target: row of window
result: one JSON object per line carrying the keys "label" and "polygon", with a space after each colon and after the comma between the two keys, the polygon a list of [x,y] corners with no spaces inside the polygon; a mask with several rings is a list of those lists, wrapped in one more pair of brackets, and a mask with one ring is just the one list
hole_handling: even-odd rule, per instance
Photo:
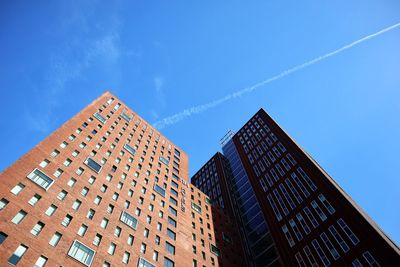
{"label": "row of window", "polygon": [[[267,197],[269,201],[270,205],[274,212],[278,221],[282,220],[282,212],[285,216],[289,214],[290,210],[294,210],[297,206],[303,202],[303,197],[307,198],[310,194],[308,190],[304,185],[305,183],[310,190],[315,191],[316,187],[309,177],[305,174],[301,167],[298,167],[297,170],[301,175],[301,180],[295,172],[291,172],[291,179],[287,178],[283,181],[275,186],[275,188],[269,193],[268,186],[271,188],[275,183],[279,181],[279,178],[272,180],[268,173],[263,178],[265,179],[260,179],[260,184],[264,191],[268,193]],[[318,198],[322,203],[331,215],[335,211],[334,209],[325,197],[321,193]],[[319,210],[318,204],[314,201],[310,202],[314,208]],[[279,205],[282,211],[279,210],[276,201]]]}
{"label": "row of window", "polygon": [[[91,266],[96,252],[89,247],[78,240],[74,240],[68,252],[68,255],[78,261],[87,266]],[[8,261],[10,264],[17,265],[18,263],[29,248],[25,244],[20,244],[17,248],[9,258]],[[49,259],[41,254],[34,264],[35,267],[44,267]],[[131,253],[125,251],[122,258],[122,263],[127,264],[130,262]],[[138,264],[138,266],[148,267],[151,266],[156,267],[147,261],[140,257]],[[164,259],[164,267],[174,267],[174,262],[166,257]],[[107,253],[113,255],[117,246],[113,243],[111,243]],[[2,232],[0,232],[0,245],[7,236]],[[158,261],[158,252],[154,250],[153,256],[153,260]],[[166,249],[169,251],[174,251],[174,247],[168,243],[172,247]],[[103,266],[110,266],[110,263],[104,262]],[[140,251],[145,252],[145,247],[142,246]]]}
{"label": "row of window", "polygon": [[[320,236],[321,239],[319,243],[317,239],[315,239],[310,243],[312,244],[311,249],[308,245],[303,248],[303,252],[296,252],[295,257],[299,267],[318,266],[316,258],[317,258],[322,262],[323,266],[331,266],[331,260],[327,256],[327,254],[323,251],[328,251],[332,258],[336,260],[340,258],[340,254],[339,253],[334,246],[331,241],[325,233],[322,233]],[[362,254],[362,257],[367,264],[372,267],[379,267],[379,264],[368,250]],[[358,258],[352,261],[352,267],[362,267],[364,266]],[[320,242],[324,244],[324,249],[321,247]],[[313,254],[312,248],[315,252]]]}
{"label": "row of window", "polygon": [[[352,245],[357,245],[360,241],[341,217],[337,222],[337,226],[332,225],[328,227],[328,231],[320,233],[320,242],[324,244],[325,249],[322,249],[317,239],[314,239],[311,243],[314,248],[316,253],[322,262],[326,266],[330,265],[330,257],[336,260],[340,258],[340,253],[337,249],[338,246],[344,254],[350,249],[348,244],[349,240]],[[296,240],[300,242],[303,238],[303,234],[300,229],[295,220],[289,220],[289,227],[286,224],[282,226],[282,230],[291,248],[296,245]],[[306,234],[310,233],[310,227],[309,227],[300,213],[298,213],[296,217],[304,232]],[[311,264],[316,263],[313,255],[307,246],[304,251]],[[296,256],[297,260],[302,259],[300,252]],[[315,229],[315,219],[313,219],[312,223]],[[324,250],[329,252],[329,256],[327,257]],[[347,237],[347,243],[343,236]],[[302,266],[307,266],[303,264]],[[289,230],[290,226],[291,230]]]}

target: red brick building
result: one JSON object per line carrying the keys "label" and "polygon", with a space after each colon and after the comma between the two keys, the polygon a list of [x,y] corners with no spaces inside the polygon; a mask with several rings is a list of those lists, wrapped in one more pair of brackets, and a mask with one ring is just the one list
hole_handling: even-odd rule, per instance
{"label": "red brick building", "polygon": [[189,183],[188,174],[188,156],[108,91],[67,122],[11,166],[0,174],[0,265],[35,266],[182,266],[219,266],[222,253],[217,245],[211,206],[206,195]]}

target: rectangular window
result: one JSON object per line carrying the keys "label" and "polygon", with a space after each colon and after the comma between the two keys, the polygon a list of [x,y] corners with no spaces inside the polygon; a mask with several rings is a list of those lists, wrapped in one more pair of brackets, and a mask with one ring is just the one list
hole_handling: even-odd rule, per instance
{"label": "rectangular window", "polygon": [[127,144],[124,144],[123,148],[129,152],[130,154],[135,155],[136,151],[134,148]]}
{"label": "rectangular window", "polygon": [[86,217],[91,220],[92,220],[95,214],[95,211],[93,209],[89,209],[87,214]]}
{"label": "rectangular window", "polygon": [[62,222],[61,223],[64,227],[68,227],[68,226],[72,220],[73,218],[71,215],[67,214],[64,218]]}
{"label": "rectangular window", "polygon": [[30,232],[32,235],[37,236],[39,235],[43,228],[44,228],[45,224],[39,221],[32,229]]}
{"label": "rectangular window", "polygon": [[153,253],[153,257],[152,257],[154,261],[158,261],[158,253],[159,255],[158,251],[154,251]]}
{"label": "rectangular window", "polygon": [[296,216],[296,217],[303,229],[306,234],[309,234],[311,231],[305,220],[301,214],[299,212]]}
{"label": "rectangular window", "polygon": [[173,267],[175,266],[173,261],[169,259],[166,257],[164,257],[164,263],[163,267]]}
{"label": "rectangular window", "polygon": [[307,216],[308,218],[311,222],[314,228],[315,228],[319,225],[317,221],[311,211],[308,207],[305,207],[303,210]]}
{"label": "rectangular window", "polygon": [[37,202],[41,199],[41,196],[37,194],[35,194],[28,202],[31,206],[35,206]]}
{"label": "rectangular window", "polygon": [[297,206],[296,205],[294,202],[286,189],[283,184],[280,184],[279,187],[285,198],[289,204],[292,209],[293,209]]}
{"label": "rectangular window", "polygon": [[7,199],[3,198],[0,200],[0,210],[4,209],[8,204],[9,202]]}
{"label": "rectangular window", "polygon": [[109,247],[107,252],[109,253],[107,254],[114,255],[116,248],[116,244],[112,243],[111,243]]}
{"label": "rectangular window", "polygon": [[328,218],[327,217],[320,207],[319,206],[316,201],[313,201],[312,200],[311,205],[317,213],[322,221],[324,221]]}
{"label": "rectangular window", "polygon": [[316,261],[316,260],[313,255],[309,247],[307,246],[306,245],[303,249],[307,257],[310,262],[312,267],[317,267],[319,266]]}
{"label": "rectangular window", "polygon": [[21,259],[23,255],[24,255],[28,248],[28,247],[23,244],[21,244],[14,252],[10,257],[8,260],[9,263],[13,265],[17,265],[17,264]]}
{"label": "rectangular window", "polygon": [[5,241],[8,236],[8,235],[3,232],[0,232],[0,244],[1,244]]}
{"label": "rectangular window", "polygon": [[378,263],[371,254],[370,252],[366,251],[363,255],[364,259],[368,262],[370,266],[375,267],[380,267],[380,265]]}
{"label": "rectangular window", "polygon": [[169,207],[169,211],[172,215],[177,216],[177,210],[170,206]]}
{"label": "rectangular window", "polygon": [[34,170],[26,177],[35,183],[39,186],[46,190],[48,190],[53,183],[55,181],[52,179],[47,175],[41,171],[37,169]]}
{"label": "rectangular window", "polygon": [[176,240],[176,233],[174,232],[168,228],[167,229],[167,234],[171,239]]}
{"label": "rectangular window", "polygon": [[272,209],[273,209],[273,210],[278,221],[282,220],[282,216],[276,204],[271,195],[272,194],[268,194],[267,199],[268,199]]}
{"label": "rectangular window", "polygon": [[295,258],[296,258],[298,265],[298,266],[302,267],[306,267],[307,266],[303,259],[303,258],[299,252],[295,254]]}
{"label": "rectangular window", "polygon": [[20,183],[16,185],[10,192],[15,195],[18,195],[25,187],[25,185],[21,183]]}
{"label": "rectangular window", "polygon": [[278,189],[274,189],[273,192],[275,196],[278,201],[279,204],[282,209],[284,214],[287,215],[289,214],[289,211],[286,206],[281,196],[277,190]]}
{"label": "rectangular window", "polygon": [[100,225],[101,228],[106,229],[109,222],[109,220],[105,218],[103,218]]}
{"label": "rectangular window", "polygon": [[290,225],[296,236],[299,241],[303,238],[301,233],[297,225],[294,220],[291,219],[289,222]]}
{"label": "rectangular window", "polygon": [[127,121],[129,123],[131,119],[132,118],[123,112],[121,113],[121,117]]}
{"label": "rectangular window", "polygon": [[210,251],[218,257],[220,256],[220,249],[214,245],[212,244],[210,244]]}
{"label": "rectangular window", "polygon": [[102,235],[101,235],[97,233],[94,238],[93,243],[95,246],[99,246],[99,243],[100,245],[102,239]]}
{"label": "rectangular window", "polygon": [[320,194],[318,197],[319,199],[331,215],[332,214],[336,211],[335,210],[328,201],[325,197],[324,195]]}
{"label": "rectangular window", "polygon": [[352,266],[355,267],[363,267],[362,263],[357,259],[356,259],[352,261]]}
{"label": "rectangular window", "polygon": [[73,188],[76,183],[76,179],[72,178],[71,177],[67,184],[68,186],[72,188],[72,186]]}
{"label": "rectangular window", "polygon": [[299,187],[303,194],[306,198],[310,195],[309,191],[308,191],[298,177],[295,173],[291,173],[291,177],[294,181],[297,186]]}
{"label": "rectangular window", "polygon": [[148,246],[144,243],[142,243],[140,247],[140,251],[141,253],[145,253],[146,251],[146,247]]}
{"label": "rectangular window", "polygon": [[93,114],[94,117],[102,123],[104,124],[107,120],[108,119],[104,118],[101,114],[100,116],[100,113],[97,112]]}
{"label": "rectangular window", "polygon": [[52,206],[51,204],[47,210],[46,210],[45,214],[50,217],[51,216],[54,214],[57,209],[57,206],[56,206],[52,204]]}
{"label": "rectangular window", "polygon": [[322,233],[320,236],[322,240],[332,256],[335,260],[339,258],[340,256],[339,254],[331,242],[328,237],[325,233]]}
{"label": "rectangular window", "polygon": [[127,244],[131,246],[133,245],[134,240],[134,236],[133,235],[129,235],[127,240]]}
{"label": "rectangular window", "polygon": [[165,197],[165,193],[166,193],[164,188],[163,188],[156,184],[155,183],[153,189],[159,194],[164,197]]}
{"label": "rectangular window", "polygon": [[124,210],[121,214],[120,220],[133,229],[136,230],[137,224],[138,223],[137,219],[125,211]]}
{"label": "rectangular window", "polygon": [[49,244],[54,247],[56,247],[60,240],[62,236],[63,235],[58,232],[55,232],[51,239],[50,238]]}
{"label": "rectangular window", "polygon": [[75,200],[72,206],[72,209],[77,210],[79,209],[81,205],[81,201],[79,200]]}
{"label": "rectangular window", "polygon": [[61,201],[63,201],[67,195],[69,193],[64,190],[62,190],[57,196],[57,198]]}
{"label": "rectangular window", "polygon": [[69,256],[75,259],[83,264],[87,266],[90,266],[93,260],[95,253],[95,251],[91,249],[87,246],[80,242],[76,240],[75,239],[68,253]]}
{"label": "rectangular window", "polygon": [[54,173],[53,175],[57,178],[58,178],[62,175],[64,171],[61,169],[57,169]]}
{"label": "rectangular window", "polygon": [[329,227],[330,234],[331,233],[332,234],[337,242],[345,253],[349,250],[349,246],[347,244],[343,239],[339,233],[338,233],[336,229],[333,225]]}
{"label": "rectangular window", "polygon": [[329,260],[326,256],[319,244],[317,240],[314,239],[312,242],[312,244],[314,248],[319,256],[324,265],[324,266],[328,266],[330,265],[330,261]]}
{"label": "rectangular window", "polygon": [[85,187],[81,190],[81,195],[84,196],[86,196],[88,194],[89,190],[89,188]]}
{"label": "rectangular window", "polygon": [[168,217],[168,223],[174,227],[178,226],[177,225],[177,222],[173,219],[170,217]]}
{"label": "rectangular window", "polygon": [[79,229],[78,231],[78,235],[82,236],[83,237],[87,231],[88,227],[86,225],[82,224]]}
{"label": "rectangular window", "polygon": [[166,250],[173,255],[175,255],[175,246],[174,246],[168,242],[165,242],[166,246],[165,247]]}
{"label": "rectangular window", "polygon": [[48,260],[49,259],[44,256],[42,254],[37,260],[34,266],[35,267],[44,267]]}
{"label": "rectangular window", "polygon": [[295,243],[290,232],[289,231],[288,227],[285,225],[283,225],[282,228],[282,230],[291,248],[292,247],[295,245]]}
{"label": "rectangular window", "polygon": [[52,157],[54,158],[58,156],[60,152],[56,149],[52,151],[51,156]]}
{"label": "rectangular window", "polygon": [[200,206],[193,202],[191,203],[192,209],[193,209],[200,214],[202,213],[201,208]]}
{"label": "rectangular window", "polygon": [[293,185],[291,181],[287,178],[286,180],[285,178],[285,182],[295,197],[297,202],[300,204],[303,200],[302,198],[295,187]]}
{"label": "rectangular window", "polygon": [[97,206],[98,205],[101,203],[102,197],[98,196],[96,196],[95,200],[94,198],[94,202]]}
{"label": "rectangular window", "polygon": [[301,167],[298,167],[297,170],[308,185],[311,189],[313,191],[315,191],[317,188],[313,182],[306,173],[305,173]]}
{"label": "rectangular window", "polygon": [[165,158],[161,156],[159,158],[161,162],[168,166],[169,165],[169,161]]}
{"label": "rectangular window", "polygon": [[120,227],[116,226],[116,228],[114,230],[114,236],[119,237],[120,237],[121,233],[121,231],[122,231]]}
{"label": "rectangular window", "polygon": [[172,188],[170,188],[170,193],[175,196],[178,197],[178,192]]}
{"label": "rectangular window", "polygon": [[85,160],[85,162],[84,163],[90,168],[97,173],[99,173],[101,171],[102,165],[101,165],[89,157]]}
{"label": "rectangular window", "polygon": [[357,237],[348,226],[344,221],[343,219],[339,219],[337,222],[342,229],[352,242],[355,245],[359,243],[359,239]]}
{"label": "rectangular window", "polygon": [[152,264],[148,261],[142,258],[139,258],[138,267],[156,267],[156,266]]}
{"label": "rectangular window", "polygon": [[60,145],[60,147],[64,149],[65,148],[68,146],[68,143],[64,141],[64,143],[63,141]]}
{"label": "rectangular window", "polygon": [[130,257],[130,253],[126,251],[125,251],[123,255],[122,261],[124,264],[128,264]]}
{"label": "rectangular window", "polygon": [[22,222],[21,221],[25,218],[27,214],[24,210],[20,210],[13,218],[12,221],[14,224],[18,224]]}
{"label": "rectangular window", "polygon": [[171,197],[169,198],[169,202],[175,205],[176,207],[178,203],[177,200]]}

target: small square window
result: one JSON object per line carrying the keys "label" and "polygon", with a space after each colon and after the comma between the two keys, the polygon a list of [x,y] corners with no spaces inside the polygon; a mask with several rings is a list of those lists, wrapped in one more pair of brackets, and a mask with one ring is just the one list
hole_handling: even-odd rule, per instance
{"label": "small square window", "polygon": [[42,161],[39,165],[40,167],[45,168],[50,162],[50,161],[46,159]]}

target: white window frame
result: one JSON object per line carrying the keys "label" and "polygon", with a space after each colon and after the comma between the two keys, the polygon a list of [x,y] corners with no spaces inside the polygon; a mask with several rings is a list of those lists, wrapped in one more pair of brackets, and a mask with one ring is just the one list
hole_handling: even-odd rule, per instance
{"label": "white window frame", "polygon": [[[68,256],[80,262],[86,266],[90,267],[92,263],[96,253],[96,251],[92,249],[88,246],[77,240],[74,240],[68,252]],[[88,264],[85,262],[78,259],[74,257],[76,254],[75,255],[71,255],[73,251],[72,251],[76,243],[80,244],[79,245],[84,247],[92,252],[93,252],[92,256],[89,263]]]}

